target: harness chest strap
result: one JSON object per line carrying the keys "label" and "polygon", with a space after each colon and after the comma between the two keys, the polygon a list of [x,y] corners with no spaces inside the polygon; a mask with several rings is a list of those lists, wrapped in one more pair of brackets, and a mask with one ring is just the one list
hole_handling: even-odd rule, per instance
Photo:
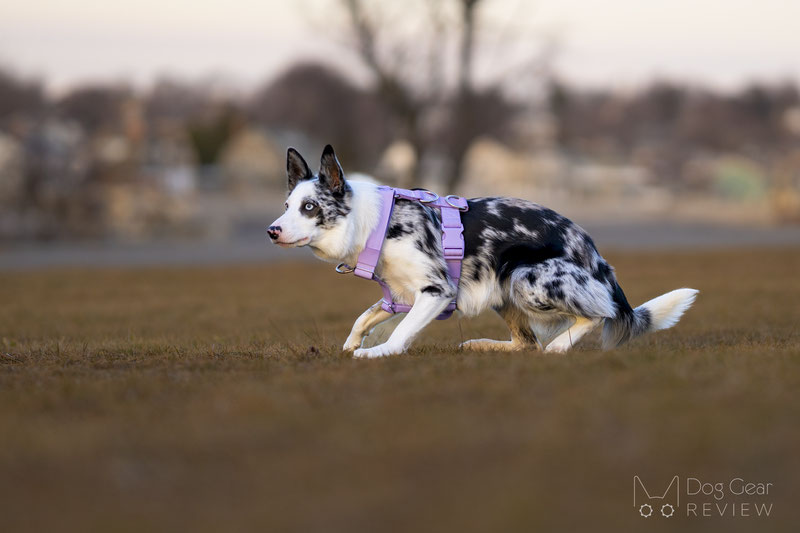
{"label": "harness chest strap", "polygon": [[[356,266],[352,271],[357,277],[377,281],[381,286],[384,296],[381,306],[388,313],[407,312],[411,309],[410,305],[394,302],[390,289],[386,283],[375,275],[374,271],[377,265],[383,245],[396,198],[414,200],[439,208],[441,213],[442,237],[442,247],[449,274],[458,289],[464,250],[463,224],[461,222],[460,211],[465,211],[469,208],[466,199],[452,195],[444,198],[425,190],[409,190],[382,186],[378,188],[382,206],[378,223],[369,236],[364,248],[358,257]],[[436,319],[448,319],[456,308],[457,299],[451,302]]]}

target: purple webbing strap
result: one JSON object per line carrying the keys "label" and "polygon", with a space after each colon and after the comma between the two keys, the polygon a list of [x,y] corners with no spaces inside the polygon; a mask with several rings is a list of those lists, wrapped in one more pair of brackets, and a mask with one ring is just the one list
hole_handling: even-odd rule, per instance
{"label": "purple webbing strap", "polygon": [[378,190],[381,200],[381,211],[378,223],[369,236],[367,240],[364,248],[358,257],[356,266],[354,270],[354,274],[359,277],[370,280],[374,278],[374,271],[377,265],[388,228],[389,221],[394,205],[394,192],[392,188],[388,187],[379,187]]}
{"label": "purple webbing strap", "polygon": [[[380,256],[395,198],[400,198],[418,201],[439,208],[441,212],[442,236],[443,251],[449,274],[458,290],[461,268],[461,262],[464,256],[463,223],[462,225],[459,211],[469,209],[466,199],[452,195],[444,198],[425,190],[414,190],[398,189],[382,186],[378,189],[381,199],[381,212],[378,223],[368,237],[365,247],[359,255],[354,274],[365,279],[375,279],[381,287],[384,295],[381,308],[390,313],[409,312],[412,306],[394,302],[390,289],[386,283],[374,274]],[[452,300],[436,320],[442,320],[450,317],[456,308],[458,301]]]}

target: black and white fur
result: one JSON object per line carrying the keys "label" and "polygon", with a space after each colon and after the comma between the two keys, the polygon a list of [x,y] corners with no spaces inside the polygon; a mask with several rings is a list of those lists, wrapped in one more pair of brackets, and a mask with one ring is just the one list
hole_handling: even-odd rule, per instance
{"label": "black and white fur", "polygon": [[[459,311],[470,317],[492,308],[505,320],[511,332],[511,341],[482,339],[466,341],[461,347],[478,350],[517,350],[537,347],[547,352],[564,352],[603,322],[602,347],[611,349],[639,335],[673,326],[694,301],[698,290],[683,288],[665,294],[631,309],[610,265],[599,254],[591,238],[580,227],[554,211],[528,201],[513,198],[489,197],[469,200],[469,211],[462,213],[466,249],[458,291],[448,273],[441,245],[440,211],[415,201],[397,199],[376,273],[390,286],[395,300],[413,305],[385,343],[369,348],[359,348],[368,331],[393,315],[381,309],[380,300],[364,312],[356,321],[343,347],[358,357],[377,357],[404,352],[418,333],[438,315],[457,294]],[[289,193],[284,212],[267,230],[272,241],[284,247],[309,246],[315,255],[328,262],[354,264],[379,217],[380,203],[376,184],[347,180],[332,148],[326,145],[318,174],[314,176],[302,156],[290,147],[287,158]]]}

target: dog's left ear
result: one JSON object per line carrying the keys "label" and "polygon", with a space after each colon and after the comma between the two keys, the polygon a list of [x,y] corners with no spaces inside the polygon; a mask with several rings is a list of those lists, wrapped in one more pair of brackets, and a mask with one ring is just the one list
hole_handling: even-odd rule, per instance
{"label": "dog's left ear", "polygon": [[345,178],[344,173],[340,164],[331,145],[326,145],[322,153],[319,174],[320,182],[327,184],[330,189],[336,194],[343,194],[345,189]]}

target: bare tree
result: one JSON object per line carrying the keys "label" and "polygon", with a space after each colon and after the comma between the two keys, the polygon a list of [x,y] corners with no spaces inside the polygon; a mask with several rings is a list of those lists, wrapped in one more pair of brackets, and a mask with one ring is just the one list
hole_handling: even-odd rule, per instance
{"label": "bare tree", "polygon": [[[355,51],[374,79],[377,93],[398,124],[398,134],[411,144],[416,153],[416,168],[412,169],[412,186],[418,186],[421,179],[420,165],[431,151],[436,150],[450,164],[445,170],[444,183],[449,192],[456,189],[463,175],[465,159],[471,144],[479,135],[493,135],[508,128],[515,108],[504,90],[512,78],[519,79],[519,68],[510,70],[476,89],[474,81],[478,29],[481,21],[480,9],[487,0],[421,0],[411,18],[416,25],[415,31],[404,33],[398,29],[398,14],[385,12],[392,5],[411,10],[407,3],[386,4],[359,0],[340,0],[346,14]],[[522,68],[530,71],[541,59],[537,52],[535,61],[526,61]],[[482,106],[487,105],[493,111],[487,114]]]}
{"label": "bare tree", "polygon": [[294,65],[255,93],[249,105],[250,112],[254,120],[269,127],[306,132],[316,140],[323,140],[336,146],[337,153],[352,168],[368,168],[376,164],[384,147],[391,140],[386,111],[374,91],[369,91],[357,86],[349,79],[326,64],[301,62]]}
{"label": "bare tree", "polygon": [[63,117],[77,122],[90,133],[94,133],[104,128],[114,129],[120,121],[121,104],[127,98],[131,96],[132,92],[130,88],[122,86],[87,85],[77,87],[73,89],[56,103],[56,108]]}
{"label": "bare tree", "polygon": [[43,89],[40,82],[35,80],[25,80],[16,75],[11,71],[0,68],[0,121],[15,114],[31,116],[36,116],[43,110],[46,104]]}
{"label": "bare tree", "polygon": [[[415,166],[410,173],[412,182],[405,185],[413,187],[418,186],[420,181],[419,165],[428,149],[423,121],[430,107],[441,97],[442,83],[442,73],[441,48],[431,41],[425,57],[428,63],[427,68],[418,69],[427,75],[427,79],[415,80],[409,73],[405,61],[408,55],[404,49],[409,43],[392,46],[389,53],[382,53],[378,35],[384,32],[375,10],[369,11],[362,0],[342,0],[347,13],[354,39],[353,43],[356,51],[375,79],[377,93],[399,126],[400,133],[411,145],[416,153]],[[443,24],[440,10],[436,2],[431,2],[429,20],[432,28],[441,28]]]}
{"label": "bare tree", "polygon": [[475,12],[480,0],[460,0],[461,8],[461,25],[462,31],[459,56],[459,71],[458,92],[454,108],[454,112],[450,120],[451,127],[450,144],[451,167],[447,181],[447,191],[454,191],[462,176],[466,153],[472,140],[475,135],[473,90],[471,73],[474,53],[475,25]]}

